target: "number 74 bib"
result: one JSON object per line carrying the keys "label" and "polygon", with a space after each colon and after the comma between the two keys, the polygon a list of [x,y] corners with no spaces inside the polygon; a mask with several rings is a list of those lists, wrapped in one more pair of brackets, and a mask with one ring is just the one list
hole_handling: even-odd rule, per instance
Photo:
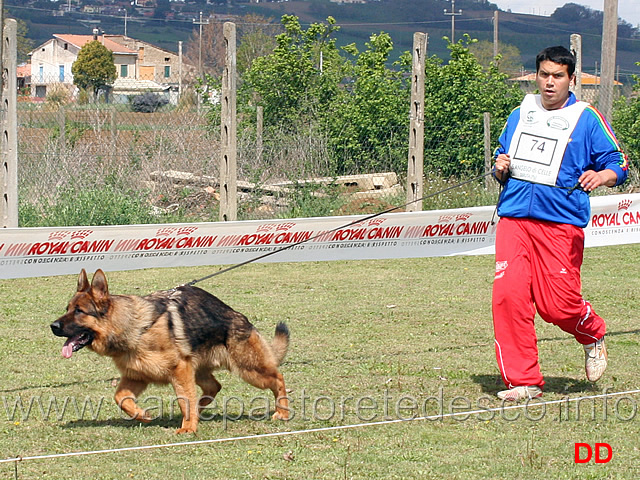
{"label": "number 74 bib", "polygon": [[531,182],[555,186],[564,154],[572,133],[580,116],[588,104],[587,102],[578,102],[568,107],[555,110],[547,110],[542,107],[539,95],[530,94],[525,96],[520,108],[520,120],[512,138],[508,153],[511,158],[510,171],[512,177]]}

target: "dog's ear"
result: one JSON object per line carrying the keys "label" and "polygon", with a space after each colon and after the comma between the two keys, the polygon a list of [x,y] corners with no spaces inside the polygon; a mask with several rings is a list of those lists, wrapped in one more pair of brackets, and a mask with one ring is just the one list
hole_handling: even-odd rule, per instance
{"label": "dog's ear", "polygon": [[78,278],[77,289],[78,292],[85,292],[89,290],[90,286],[85,269],[82,269],[80,273]]}
{"label": "dog's ear", "polygon": [[93,277],[91,285],[91,289],[93,297],[97,300],[108,297],[109,293],[108,290],[108,286],[106,277],[104,273],[100,268],[95,273]]}

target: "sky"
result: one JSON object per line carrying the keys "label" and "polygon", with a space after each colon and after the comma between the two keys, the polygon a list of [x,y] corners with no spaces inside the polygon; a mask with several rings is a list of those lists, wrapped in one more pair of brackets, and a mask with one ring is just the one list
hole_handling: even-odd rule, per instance
{"label": "sky", "polygon": [[[604,0],[537,0],[532,2],[531,0],[493,0],[490,2],[497,5],[501,10],[506,11],[510,9],[513,13],[520,13],[540,15],[550,15],[558,8],[563,6],[568,3],[573,3],[594,9],[592,10],[604,11]],[[618,0],[618,16],[633,26],[640,26],[640,7],[637,0]]]}

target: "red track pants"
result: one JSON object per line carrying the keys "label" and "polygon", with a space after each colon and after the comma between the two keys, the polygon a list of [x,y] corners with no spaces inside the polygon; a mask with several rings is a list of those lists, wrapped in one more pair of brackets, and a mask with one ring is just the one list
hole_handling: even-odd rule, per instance
{"label": "red track pants", "polygon": [[496,234],[496,268],[492,301],[496,356],[503,380],[507,387],[538,385],[542,387],[544,383],[538,360],[537,339],[534,322],[536,310],[544,321],[554,324],[574,336],[580,344],[590,344],[603,337],[606,329],[605,321],[595,313],[590,304],[582,298],[580,272],[583,259],[584,231],[577,226],[527,219],[505,218],[500,218]]}

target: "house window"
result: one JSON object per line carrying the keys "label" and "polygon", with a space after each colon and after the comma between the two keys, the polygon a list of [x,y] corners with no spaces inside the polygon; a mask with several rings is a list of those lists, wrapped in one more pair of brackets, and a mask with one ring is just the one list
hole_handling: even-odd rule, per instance
{"label": "house window", "polygon": [[64,82],[65,76],[65,69],[64,65],[60,65],[59,68],[59,80],[62,84]]}
{"label": "house window", "polygon": [[121,69],[120,74],[121,77],[127,77],[128,75],[128,65],[121,65]]}
{"label": "house window", "polygon": [[171,74],[171,67],[169,66],[165,66],[164,69],[164,78],[169,78]]}
{"label": "house window", "polygon": [[42,82],[44,81],[44,70],[43,65],[40,65],[39,68],[39,81]]}
{"label": "house window", "polygon": [[68,50],[68,43],[65,43],[64,46],[64,50]]}
{"label": "house window", "polygon": [[165,57],[165,62],[170,62],[170,58],[169,57]]}

